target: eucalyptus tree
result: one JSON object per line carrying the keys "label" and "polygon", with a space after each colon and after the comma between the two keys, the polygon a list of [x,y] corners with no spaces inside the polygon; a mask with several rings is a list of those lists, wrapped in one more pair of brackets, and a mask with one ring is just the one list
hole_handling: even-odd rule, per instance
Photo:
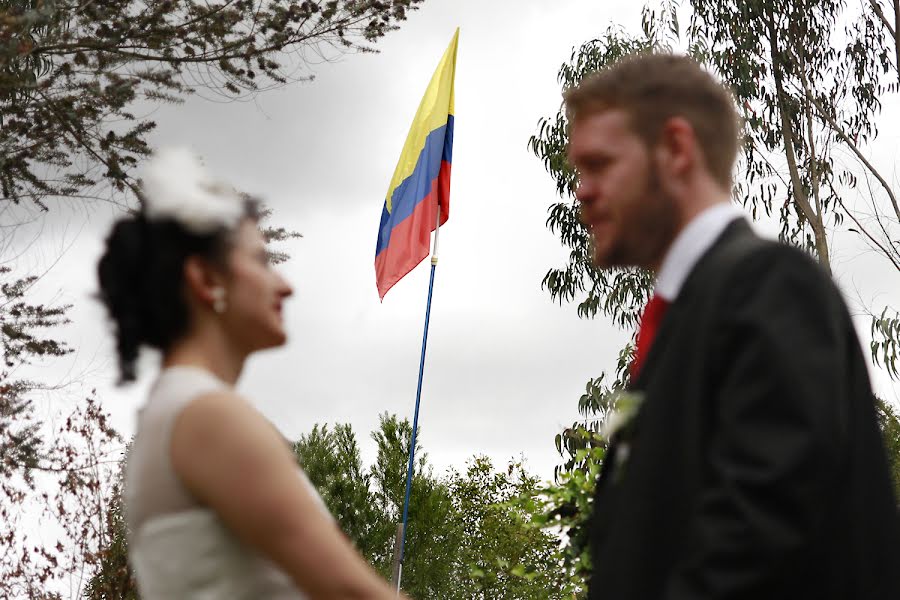
{"label": "eucalyptus tree", "polygon": [[[871,155],[884,100],[900,91],[900,46],[897,28],[900,18],[897,2],[886,8],[887,3],[874,0],[862,3],[860,8],[848,8],[844,0],[690,0],[692,12],[688,36],[698,59],[709,65],[732,89],[745,121],[745,150],[735,194],[755,214],[777,215],[783,239],[809,250],[830,273],[836,244],[849,242],[847,233],[859,237],[888,270],[895,285],[900,279],[900,189],[891,175],[897,167],[895,160],[877,161]],[[859,308],[872,317],[872,357],[894,377],[900,376],[897,359],[900,325],[896,306],[863,305]],[[887,18],[892,9],[894,25]]]}
{"label": "eucalyptus tree", "polygon": [[[711,67],[733,90],[744,121],[744,150],[736,176],[735,196],[756,218],[765,215],[779,219],[782,239],[807,249],[830,271],[835,230],[861,235],[890,267],[889,271],[900,274],[900,212],[890,180],[865,155],[864,149],[878,133],[877,120],[884,95],[896,93],[900,84],[896,60],[897,34],[877,2],[869,2],[860,13],[845,14],[843,2],[818,0],[776,1],[691,1],[690,25],[683,36],[679,26],[679,3],[669,0],[643,11],[642,35],[631,35],[618,26],[575,49],[557,78],[563,89],[575,85],[586,75],[630,53],[650,49],[686,51]],[[556,182],[562,200],[550,205],[547,225],[570,251],[566,266],[549,270],[542,284],[556,301],[577,301],[577,314],[588,319],[602,314],[622,328],[633,330],[653,280],[648,273],[634,269],[599,272],[589,263],[587,233],[579,221],[574,194],[575,178],[565,159],[568,125],[563,111],[553,117],[541,119],[528,145]],[[873,316],[873,358],[896,377],[900,328],[895,307],[865,307]],[[624,373],[620,359],[618,383]],[[833,33],[844,23],[842,36]]]}
{"label": "eucalyptus tree", "polygon": [[[896,165],[876,165],[866,154],[878,132],[877,121],[885,96],[897,93],[900,82],[897,60],[898,35],[880,2],[871,0],[858,12],[846,10],[845,2],[833,0],[692,0],[683,11],[678,1],[667,0],[643,12],[642,35],[631,35],[617,26],[576,49],[557,75],[563,89],[575,85],[586,75],[632,52],[651,49],[686,51],[715,71],[731,88],[744,121],[744,151],[739,164],[734,194],[756,218],[765,215],[778,220],[783,240],[808,249],[830,273],[835,238],[835,231],[859,235],[894,274],[900,275],[900,208],[897,190],[885,173]],[[550,206],[547,225],[571,251],[565,268],[549,270],[542,284],[558,302],[578,300],[578,315],[589,318],[601,313],[623,328],[634,328],[652,280],[647,273],[635,270],[599,272],[589,264],[586,232],[579,222],[574,197],[574,174],[566,163],[567,123],[562,110],[554,117],[542,119],[528,145],[555,180],[563,200]],[[899,330],[896,307],[863,306],[873,317],[873,358],[896,377]],[[679,24],[679,13],[690,8],[690,24],[683,36]],[[894,20],[900,19],[894,2]]]}

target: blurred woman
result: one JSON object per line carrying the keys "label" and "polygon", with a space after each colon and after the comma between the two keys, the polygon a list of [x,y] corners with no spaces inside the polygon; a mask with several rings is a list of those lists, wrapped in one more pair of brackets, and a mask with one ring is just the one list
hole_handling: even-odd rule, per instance
{"label": "blurred woman", "polygon": [[396,598],[389,586],[365,563],[338,528],[277,430],[233,389],[247,357],[254,352],[286,343],[281,307],[293,291],[287,282],[270,267],[256,202],[212,180],[188,151],[174,150],[158,154],[144,174],[141,211],[115,223],[99,265],[100,295],[115,327],[121,380],[135,380],[135,363],[142,345],[162,352],[162,368],[137,419],[136,434],[127,459],[125,497],[131,560],[142,599],[205,598],[213,599]]}

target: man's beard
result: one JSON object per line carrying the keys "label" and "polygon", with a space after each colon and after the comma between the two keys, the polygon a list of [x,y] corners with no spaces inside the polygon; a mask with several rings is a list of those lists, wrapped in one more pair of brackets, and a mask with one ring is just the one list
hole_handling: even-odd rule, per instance
{"label": "man's beard", "polygon": [[677,215],[673,198],[662,186],[656,165],[651,163],[647,169],[646,185],[636,196],[636,203],[630,216],[630,222],[624,223],[620,235],[603,257],[599,256],[594,245],[594,236],[589,237],[589,250],[595,267],[601,269],[636,266],[653,269],[658,267],[675,237]]}

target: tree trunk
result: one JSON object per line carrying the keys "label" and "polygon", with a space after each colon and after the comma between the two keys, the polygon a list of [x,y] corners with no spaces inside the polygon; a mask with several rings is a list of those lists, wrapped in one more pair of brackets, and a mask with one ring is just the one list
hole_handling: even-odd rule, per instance
{"label": "tree trunk", "polygon": [[900,82],[900,0],[894,0],[893,4],[894,8],[895,23],[894,28],[894,40],[896,60],[895,66],[896,66],[898,78],[898,82]]}
{"label": "tree trunk", "polygon": [[790,116],[787,109],[786,94],[783,85],[783,74],[780,65],[776,31],[772,9],[768,5],[767,10],[767,23],[769,31],[769,45],[772,70],[776,86],[776,96],[781,122],[781,133],[790,175],[792,193],[795,201],[802,213],[813,229],[816,253],[819,261],[830,275],[831,269],[827,239],[821,213],[816,213],[810,204],[808,196],[803,188],[796,159],[793,140],[790,129]]}

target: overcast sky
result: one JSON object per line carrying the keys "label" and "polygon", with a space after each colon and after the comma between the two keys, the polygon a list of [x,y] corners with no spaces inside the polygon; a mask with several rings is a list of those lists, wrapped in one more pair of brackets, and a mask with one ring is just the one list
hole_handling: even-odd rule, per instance
{"label": "overcast sky", "polygon": [[[558,461],[552,438],[577,417],[576,404],[587,380],[611,366],[628,335],[600,321],[578,320],[574,305],[556,306],[539,286],[547,269],[564,263],[566,252],[545,226],[546,209],[555,199],[555,184],[525,146],[540,117],[555,114],[561,99],[555,73],[574,47],[599,35],[613,22],[638,31],[640,3],[544,0],[430,0],[378,46],[381,53],[351,56],[314,66],[315,80],[268,92],[247,103],[214,103],[201,98],[155,111],[154,145],[186,145],[201,155],[212,172],[261,197],[275,210],[275,223],[303,232],[304,238],[282,245],[294,258],[281,268],[297,292],[286,308],[288,346],[252,357],[239,386],[288,437],[296,438],[317,423],[350,422],[360,438],[366,462],[375,454],[369,435],[384,410],[412,419],[428,278],[427,261],[393,288],[381,304],[376,291],[373,265],[376,234],[386,189],[422,93],[456,26],[461,28],[456,81],[456,122],[450,220],[441,232],[441,255],[436,278],[420,421],[421,441],[439,473],[452,465],[460,469],[473,454],[487,454],[499,463],[524,454],[532,471],[548,479]],[[127,437],[133,433],[134,414],[156,372],[152,355],[145,363],[139,384],[116,389],[112,341],[99,306],[89,297],[96,290],[95,264],[115,210],[104,205],[70,207],[63,217],[20,230],[19,246],[38,230],[42,235],[17,262],[25,269],[50,269],[37,290],[45,298],[75,304],[65,336],[78,351],[42,372],[61,381],[77,380],[68,390],[77,395],[94,387],[117,428]],[[900,295],[896,277],[877,279],[874,257],[847,250],[837,256],[841,282],[882,306]],[[895,399],[896,391],[882,374],[876,376],[881,391]],[[890,133],[881,140],[889,152],[897,152],[898,135]],[[42,409],[57,410],[57,400],[47,399]],[[896,97],[885,108],[897,114]]]}

